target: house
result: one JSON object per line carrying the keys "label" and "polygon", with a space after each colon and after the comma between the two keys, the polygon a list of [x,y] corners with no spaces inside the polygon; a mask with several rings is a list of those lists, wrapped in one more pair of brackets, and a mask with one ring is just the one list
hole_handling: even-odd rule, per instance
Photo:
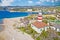
{"label": "house", "polygon": [[47,24],[43,22],[39,22],[38,21],[34,22],[32,25],[31,23],[31,27],[38,33],[41,33],[44,29],[46,32],[49,27],[47,27]]}
{"label": "house", "polygon": [[28,12],[31,12],[33,10],[31,9],[27,9]]}
{"label": "house", "polygon": [[53,24],[50,28],[58,32],[60,32],[60,20],[56,20],[54,23],[50,23]]}
{"label": "house", "polygon": [[60,20],[60,11],[57,15],[57,19]]}
{"label": "house", "polygon": [[25,27],[29,24],[29,20],[26,18],[22,18],[24,19],[20,19],[20,27]]}
{"label": "house", "polygon": [[53,27],[50,28],[56,31],[59,32],[60,32],[60,24],[55,24],[54,26],[53,24]]}
{"label": "house", "polygon": [[32,29],[34,29],[37,33],[41,33],[44,29],[46,32],[49,27],[47,26],[49,25],[43,22],[42,23],[43,16],[42,18],[42,13],[41,12],[38,14],[37,21],[35,21],[35,22],[31,24]]}

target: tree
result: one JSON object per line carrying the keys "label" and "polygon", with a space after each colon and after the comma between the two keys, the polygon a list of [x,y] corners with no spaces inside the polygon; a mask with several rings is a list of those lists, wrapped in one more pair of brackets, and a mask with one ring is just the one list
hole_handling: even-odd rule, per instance
{"label": "tree", "polygon": [[36,38],[36,40],[40,40],[40,36]]}
{"label": "tree", "polygon": [[53,40],[60,40],[58,37],[54,37]]}
{"label": "tree", "polygon": [[50,20],[55,20],[57,18],[53,17],[49,17]]}
{"label": "tree", "polygon": [[48,37],[48,32],[47,32],[44,30],[43,30],[40,36],[44,38]]}
{"label": "tree", "polygon": [[44,23],[48,23],[48,22],[45,18],[43,21]]}

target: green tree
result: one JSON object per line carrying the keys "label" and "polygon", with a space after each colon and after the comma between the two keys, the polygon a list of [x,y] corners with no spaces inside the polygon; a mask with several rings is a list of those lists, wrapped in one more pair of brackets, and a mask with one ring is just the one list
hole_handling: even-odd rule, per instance
{"label": "green tree", "polygon": [[54,37],[53,40],[59,40],[59,38],[58,37]]}
{"label": "green tree", "polygon": [[35,39],[37,40],[41,40],[40,37],[40,36]]}
{"label": "green tree", "polygon": [[50,20],[55,20],[57,18],[53,17],[49,17]]}
{"label": "green tree", "polygon": [[47,32],[44,30],[43,30],[40,36],[44,38],[48,37],[48,32]]}
{"label": "green tree", "polygon": [[48,22],[45,18],[43,21],[44,23],[48,23]]}

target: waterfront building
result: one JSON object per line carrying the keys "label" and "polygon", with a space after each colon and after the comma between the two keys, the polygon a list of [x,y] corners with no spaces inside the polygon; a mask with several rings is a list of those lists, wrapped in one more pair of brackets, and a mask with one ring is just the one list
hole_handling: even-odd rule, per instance
{"label": "waterfront building", "polygon": [[43,16],[42,18],[42,13],[40,11],[37,18],[37,22],[36,20],[35,22],[31,24],[32,29],[34,29],[37,33],[41,33],[44,29],[46,32],[49,27],[47,26],[49,25],[43,22],[42,23]]}

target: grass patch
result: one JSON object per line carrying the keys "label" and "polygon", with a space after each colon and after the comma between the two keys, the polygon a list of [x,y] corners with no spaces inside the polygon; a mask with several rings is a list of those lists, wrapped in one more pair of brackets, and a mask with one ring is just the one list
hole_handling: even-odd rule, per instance
{"label": "grass patch", "polygon": [[58,32],[57,33],[60,37],[60,32]]}

